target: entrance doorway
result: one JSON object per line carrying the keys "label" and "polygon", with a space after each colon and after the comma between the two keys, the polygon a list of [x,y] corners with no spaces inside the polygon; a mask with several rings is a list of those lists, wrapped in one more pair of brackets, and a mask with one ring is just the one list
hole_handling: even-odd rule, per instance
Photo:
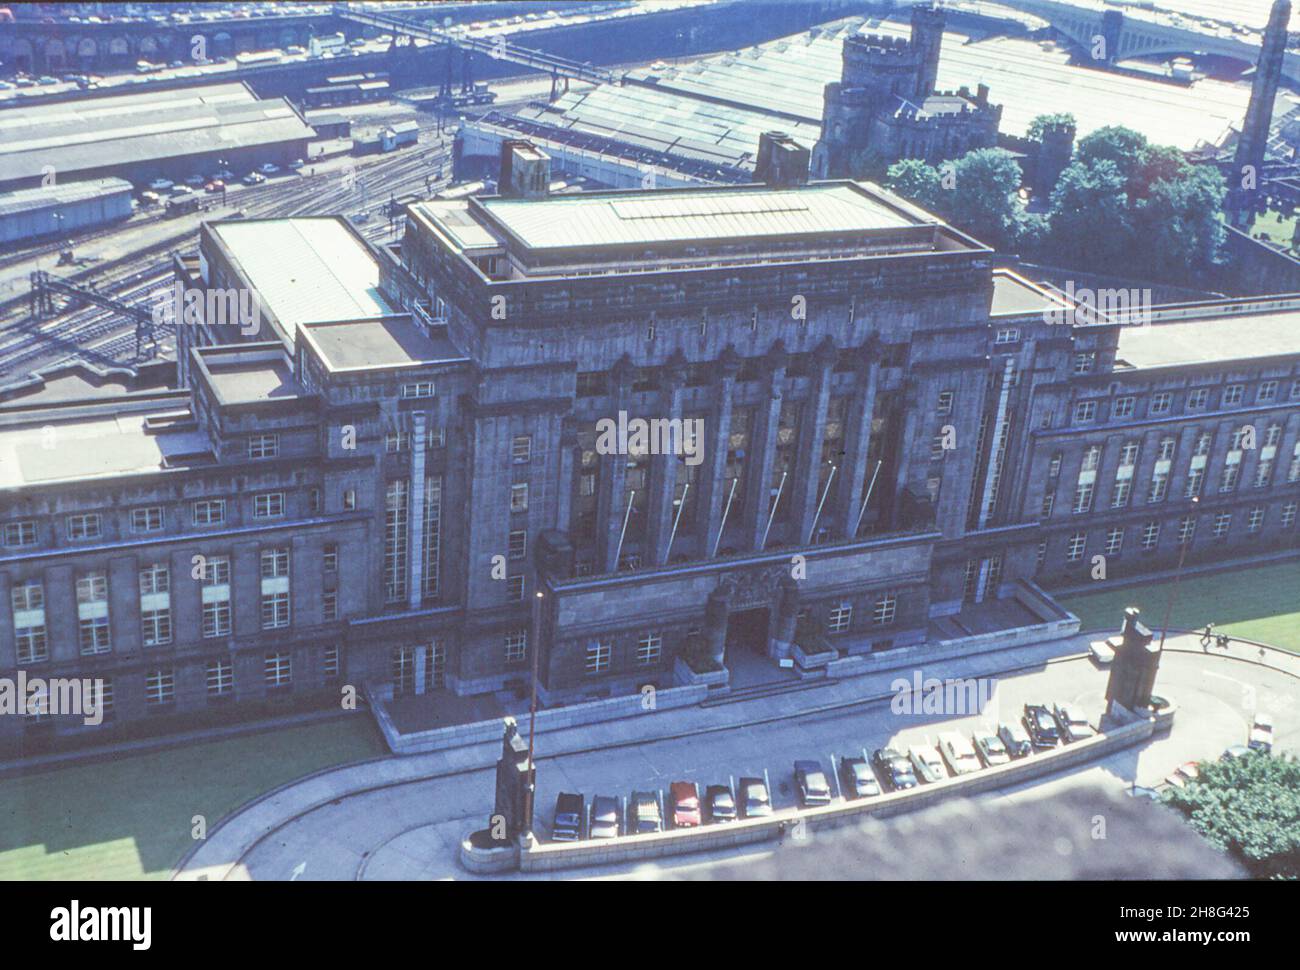
{"label": "entrance doorway", "polygon": [[770,607],[760,607],[732,612],[728,615],[725,660],[729,667],[739,658],[738,654],[753,655],[767,657],[770,620]]}

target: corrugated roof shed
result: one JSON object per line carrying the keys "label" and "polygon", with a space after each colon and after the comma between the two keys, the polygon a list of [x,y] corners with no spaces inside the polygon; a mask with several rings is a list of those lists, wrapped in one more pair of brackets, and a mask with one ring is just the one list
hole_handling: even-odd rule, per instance
{"label": "corrugated roof shed", "polygon": [[0,195],[0,217],[4,217],[51,207],[79,202],[124,192],[129,193],[134,192],[131,183],[119,178],[104,178],[70,183],[59,183],[54,186],[20,190]]}

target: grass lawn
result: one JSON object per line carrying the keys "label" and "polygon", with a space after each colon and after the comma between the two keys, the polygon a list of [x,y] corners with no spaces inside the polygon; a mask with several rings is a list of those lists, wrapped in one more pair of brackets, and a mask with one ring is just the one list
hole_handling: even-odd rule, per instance
{"label": "grass lawn", "polygon": [[118,879],[164,879],[192,843],[193,816],[205,815],[209,832],[225,814],[258,795],[318,769],[386,754],[381,737],[368,715],[187,745],[112,760],[0,780],[0,880]]}
{"label": "grass lawn", "polygon": [[1289,248],[1295,231],[1296,217],[1292,216],[1284,216],[1271,210],[1257,217],[1252,227],[1252,234],[1262,232],[1268,234],[1274,243],[1279,243],[1284,247]]}
{"label": "grass lawn", "polygon": [[[1197,575],[1183,575],[1170,622],[1171,629],[1202,629],[1208,623],[1214,623],[1216,630],[1300,653],[1300,561],[1289,561]],[[1158,632],[1163,620],[1172,580],[1163,579],[1149,584],[1138,583],[1121,588],[1055,597],[1064,607],[1080,616],[1083,631],[1118,631],[1125,606],[1138,606],[1147,625]]]}

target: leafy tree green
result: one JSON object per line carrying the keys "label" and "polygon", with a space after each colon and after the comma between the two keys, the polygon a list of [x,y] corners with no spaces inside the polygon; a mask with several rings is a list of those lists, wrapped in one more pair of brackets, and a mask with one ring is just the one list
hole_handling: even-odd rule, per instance
{"label": "leafy tree green", "polygon": [[938,169],[921,159],[904,159],[890,166],[886,175],[885,184],[887,188],[924,209],[937,212],[941,205],[941,178]]}
{"label": "leafy tree green", "polygon": [[1088,166],[1103,161],[1110,161],[1118,168],[1126,180],[1132,178],[1143,163],[1149,147],[1148,138],[1137,131],[1121,126],[1108,126],[1099,129],[1081,139],[1076,146],[1076,161]]}
{"label": "leafy tree green", "polygon": [[1027,132],[1027,138],[1036,141],[1042,141],[1045,129],[1050,126],[1065,125],[1078,126],[1074,115],[1067,113],[1053,113],[1040,115],[1033,119]]}
{"label": "leafy tree green", "polygon": [[1169,804],[1183,813],[1196,831],[1210,843],[1234,855],[1258,878],[1300,879],[1300,763],[1292,756],[1273,756],[1255,753],[1239,759],[1201,764],[1198,779],[1166,796]]}
{"label": "leafy tree green", "polygon": [[1123,265],[1134,236],[1134,226],[1129,212],[1125,176],[1113,162],[1105,159],[1088,164],[1076,161],[1064,170],[1051,197],[1049,221],[1048,245],[1054,256],[1067,264],[1102,269],[1118,268]]}
{"label": "leafy tree green", "polygon": [[1136,233],[1147,250],[1149,264],[1158,276],[1167,277],[1183,274],[1191,267],[1207,265],[1213,261],[1225,241],[1226,231],[1220,217],[1227,191],[1226,184],[1221,173],[1208,165],[1188,169],[1184,176],[1153,182],[1147,197],[1139,201],[1134,218]]}
{"label": "leafy tree green", "polygon": [[1000,248],[1014,244],[1019,204],[1016,194],[1021,182],[1021,170],[1013,155],[1002,149],[980,149],[967,153],[954,163],[955,173],[948,209],[954,222],[960,227],[981,240]]}

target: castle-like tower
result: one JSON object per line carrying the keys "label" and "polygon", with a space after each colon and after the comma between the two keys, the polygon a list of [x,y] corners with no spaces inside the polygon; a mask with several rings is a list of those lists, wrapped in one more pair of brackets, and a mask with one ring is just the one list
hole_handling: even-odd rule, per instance
{"label": "castle-like tower", "polygon": [[1276,0],[1272,8],[1256,70],[1251,96],[1235,156],[1233,170],[1229,177],[1230,195],[1229,204],[1238,225],[1249,222],[1251,206],[1262,178],[1262,171],[1276,96],[1281,74],[1287,41],[1287,30],[1291,12],[1291,0]]}
{"label": "castle-like tower", "polygon": [[812,171],[815,178],[835,178],[863,174],[853,171],[855,157],[875,155],[883,164],[914,156],[936,162],[995,144],[1001,109],[988,103],[986,88],[973,97],[965,90],[935,96],[935,91],[945,17],[944,10],[931,4],[919,4],[911,10],[911,34],[908,40],[881,35],[851,35],[844,40],[841,80],[825,87],[822,134],[813,152]]}

